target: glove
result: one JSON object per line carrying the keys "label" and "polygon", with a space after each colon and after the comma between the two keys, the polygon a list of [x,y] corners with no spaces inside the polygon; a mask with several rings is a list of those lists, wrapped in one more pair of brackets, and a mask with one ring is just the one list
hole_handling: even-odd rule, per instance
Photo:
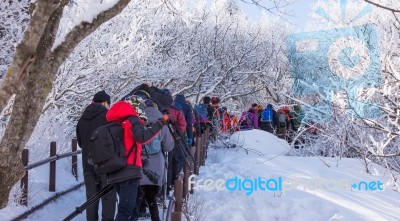
{"label": "glove", "polygon": [[175,121],[175,120],[174,116],[168,113],[166,114],[164,114],[163,117],[165,117],[169,119],[169,123],[174,123]]}
{"label": "glove", "polygon": [[166,115],[165,113],[161,119],[160,119],[163,123],[165,125],[169,123],[175,122],[174,121],[173,115],[172,117],[170,114],[166,113]]}
{"label": "glove", "polygon": [[188,138],[187,141],[188,145],[192,145],[193,139],[192,138]]}

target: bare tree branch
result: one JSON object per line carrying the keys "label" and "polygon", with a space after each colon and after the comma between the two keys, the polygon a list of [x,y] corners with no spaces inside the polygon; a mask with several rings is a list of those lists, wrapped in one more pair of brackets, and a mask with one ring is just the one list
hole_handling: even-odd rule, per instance
{"label": "bare tree branch", "polygon": [[11,97],[16,91],[18,86],[23,78],[26,72],[28,72],[30,66],[35,58],[36,51],[49,19],[52,14],[57,8],[60,5],[56,4],[48,4],[46,0],[37,0],[35,10],[25,32],[23,37],[21,41],[16,48],[15,54],[14,58],[12,62],[9,66],[6,73],[3,77],[3,79],[0,85],[0,113],[6,105],[8,101]]}
{"label": "bare tree branch", "polygon": [[373,2],[369,0],[363,0],[366,2],[375,6],[383,9],[388,10],[394,13],[400,13],[400,10],[398,9],[391,8],[377,3]]}
{"label": "bare tree branch", "polygon": [[100,13],[97,17],[93,19],[92,23],[86,22],[85,21],[78,25],[73,28],[68,34],[65,38],[65,41],[54,50],[53,55],[54,58],[65,60],[67,57],[81,41],[89,35],[95,30],[102,24],[115,16],[121,12],[128,4],[132,0],[120,0],[112,7],[107,10]]}

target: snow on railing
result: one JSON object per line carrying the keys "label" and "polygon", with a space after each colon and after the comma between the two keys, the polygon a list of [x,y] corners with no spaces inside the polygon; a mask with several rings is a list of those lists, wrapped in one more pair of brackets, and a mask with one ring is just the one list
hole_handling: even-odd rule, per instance
{"label": "snow on railing", "polygon": [[[188,183],[189,177],[193,174],[199,175],[199,170],[200,166],[204,166],[209,142],[209,129],[206,129],[203,134],[196,133],[196,145],[191,147],[190,152],[194,159],[194,163],[192,169],[185,161],[184,166],[184,174],[183,179],[175,180],[174,187],[174,199],[170,201],[167,210],[165,220],[170,221],[180,221],[182,220],[184,204],[188,204],[189,194],[193,194],[193,187],[189,188]],[[77,155],[81,154],[81,150],[77,150],[77,140],[72,138],[72,152],[60,154],[56,154],[56,142],[50,142],[50,157],[30,164],[28,164],[29,160],[29,149],[23,149],[22,154],[22,159],[25,171],[25,175],[21,180],[22,197],[20,201],[22,205],[28,206],[28,171],[34,168],[50,163],[49,188],[49,192],[55,192],[56,178],[56,161],[63,158],[72,157],[72,174],[78,181],[77,164]],[[55,199],[52,198],[47,200],[38,206],[36,206],[30,210],[19,216],[16,220],[26,217],[38,209],[44,206]],[[72,191],[74,191],[81,187],[84,183],[81,183],[76,186],[68,190],[56,195],[57,198]]]}
{"label": "snow on railing", "polygon": [[72,166],[71,171],[76,180],[78,180],[77,165],[77,154],[81,154],[81,150],[77,150],[77,140],[72,138],[72,142],[71,149],[72,147],[72,152],[65,153],[59,154],[56,153],[56,142],[50,142],[50,157],[33,163],[29,164],[29,149],[23,149],[22,154],[22,161],[24,166],[25,174],[21,181],[22,196],[20,201],[21,205],[28,206],[28,180],[29,170],[46,164],[50,162],[49,186],[49,192],[55,192],[56,180],[56,161],[68,157],[72,157]]}

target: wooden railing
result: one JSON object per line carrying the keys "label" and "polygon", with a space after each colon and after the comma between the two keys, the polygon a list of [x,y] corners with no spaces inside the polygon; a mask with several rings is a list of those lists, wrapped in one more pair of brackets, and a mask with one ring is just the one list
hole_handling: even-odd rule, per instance
{"label": "wooden railing", "polygon": [[24,166],[25,174],[21,181],[22,196],[20,200],[20,204],[27,206],[28,204],[28,189],[29,187],[28,182],[29,170],[34,169],[34,168],[50,163],[49,176],[49,192],[56,192],[56,161],[63,158],[72,157],[71,171],[76,180],[78,180],[77,161],[77,154],[81,154],[81,150],[77,150],[77,140],[72,138],[72,144],[71,146],[72,152],[65,153],[61,154],[57,154],[56,148],[57,150],[56,142],[50,142],[50,154],[49,158],[48,158],[29,164],[29,149],[23,149],[22,154],[22,161]]}
{"label": "wooden railing", "polygon": [[[167,215],[167,220],[176,221],[181,221],[183,213],[183,205],[188,203],[189,195],[193,193],[193,187],[189,193],[188,179],[193,173],[199,176],[199,171],[200,167],[205,165],[209,140],[209,130],[207,129],[204,134],[198,135],[196,137],[195,147],[190,150],[195,160],[194,168],[189,168],[185,162],[184,167],[184,174],[183,179],[176,180],[174,184],[174,191],[175,201],[171,204],[174,208],[167,208],[170,212]],[[22,196],[20,201],[21,205],[28,206],[28,182],[29,170],[50,163],[49,174],[49,192],[56,192],[56,161],[63,158],[72,157],[71,171],[76,180],[78,180],[77,163],[77,155],[81,154],[81,150],[77,150],[77,139],[72,139],[71,152],[60,154],[56,154],[56,142],[50,142],[50,151],[49,158],[41,160],[37,162],[29,164],[29,150],[25,148],[22,152],[22,159],[25,171],[25,174],[21,181]],[[18,220],[25,217],[34,211],[30,211],[14,220]],[[62,192],[68,193],[79,188],[74,187],[73,189]],[[79,183],[79,187],[83,185],[83,183]]]}
{"label": "wooden railing", "polygon": [[202,134],[196,136],[195,148],[191,150],[193,157],[194,155],[195,163],[194,168],[189,168],[185,162],[184,167],[184,173],[183,180],[175,180],[174,187],[175,185],[174,192],[175,199],[173,211],[174,211],[167,215],[167,220],[176,221],[181,221],[183,213],[182,208],[183,210],[183,205],[188,203],[189,195],[194,193],[192,187],[189,193],[188,178],[192,175],[191,171],[193,171],[195,175],[199,175],[199,171],[200,167],[205,165],[205,161],[207,157],[207,152],[209,140],[209,128]]}

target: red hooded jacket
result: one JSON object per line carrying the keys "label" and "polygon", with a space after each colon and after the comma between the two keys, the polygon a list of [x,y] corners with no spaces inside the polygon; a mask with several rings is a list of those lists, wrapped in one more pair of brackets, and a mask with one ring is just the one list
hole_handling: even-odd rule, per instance
{"label": "red hooded jacket", "polygon": [[[139,118],[137,113],[133,107],[129,103],[122,101],[116,103],[111,107],[106,116],[107,121],[112,122],[122,122],[122,127],[124,132],[124,136],[125,155],[127,156],[133,147],[134,148],[133,153],[130,154],[127,160],[127,165],[133,165],[138,167],[142,167],[141,157],[142,153],[142,144],[151,141],[153,137],[157,135],[163,126],[163,122],[157,121],[145,128],[143,121]],[[132,117],[128,119],[128,117]]]}
{"label": "red hooded jacket", "polygon": [[[138,115],[134,108],[127,102],[118,102],[111,107],[106,116],[107,121],[112,122],[120,122],[121,120],[130,116],[137,117],[143,126],[143,122],[138,117]],[[129,120],[125,119],[122,123],[122,127],[124,132],[124,136],[125,156],[127,156],[133,146],[135,142],[132,130],[132,126]],[[134,163],[134,159],[141,159],[142,143],[136,143],[137,151],[131,150],[136,153],[134,153],[129,156],[127,160],[127,164],[134,165],[142,167],[141,160],[136,160],[135,165]]]}

